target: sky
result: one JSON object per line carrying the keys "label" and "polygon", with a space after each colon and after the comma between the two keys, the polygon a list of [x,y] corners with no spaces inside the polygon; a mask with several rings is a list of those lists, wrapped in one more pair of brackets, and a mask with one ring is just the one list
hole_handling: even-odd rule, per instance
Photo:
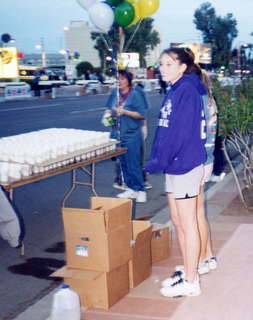
{"label": "sky", "polygon": [[[64,34],[63,30],[64,26],[68,26],[72,20],[81,20],[90,21],[87,11],[81,8],[78,4],[76,0],[45,0],[41,1],[29,0],[9,0],[7,1],[1,1],[0,10],[0,35],[7,33],[16,40],[16,45],[19,51],[26,53],[33,53],[37,51],[35,47],[43,38],[46,52],[59,52],[59,50],[64,49]],[[201,42],[201,33],[195,27],[193,20],[194,11],[206,0],[160,0],[160,6],[158,10],[152,17],[155,20],[154,25],[160,32],[163,43],[163,47],[168,47],[171,42],[182,42],[186,41],[197,42]],[[249,35],[253,30],[253,21],[252,17],[253,7],[253,0],[241,0],[240,6],[238,0],[210,0],[210,2],[215,9],[217,15],[224,16],[228,13],[232,13],[237,22],[238,36],[234,41],[234,48],[243,43],[253,43],[253,37]]]}

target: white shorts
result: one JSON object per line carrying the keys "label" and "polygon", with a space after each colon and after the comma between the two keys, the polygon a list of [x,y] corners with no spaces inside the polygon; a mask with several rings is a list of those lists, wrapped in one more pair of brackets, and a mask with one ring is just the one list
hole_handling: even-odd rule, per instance
{"label": "white shorts", "polygon": [[210,164],[204,165],[204,174],[201,182],[201,186],[202,186],[207,182],[209,181],[212,174],[213,168],[213,163],[208,163]]}
{"label": "white shorts", "polygon": [[204,165],[201,165],[184,174],[180,175],[176,175],[166,174],[165,177],[165,191],[168,193],[172,193],[175,199],[184,199],[188,198],[195,197],[199,195],[201,183],[204,175]]}

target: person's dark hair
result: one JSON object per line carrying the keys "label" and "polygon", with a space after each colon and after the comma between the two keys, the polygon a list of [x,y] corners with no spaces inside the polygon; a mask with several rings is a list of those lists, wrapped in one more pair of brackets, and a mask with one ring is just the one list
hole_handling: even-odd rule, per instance
{"label": "person's dark hair", "polygon": [[201,78],[202,82],[205,86],[207,90],[208,94],[209,98],[210,97],[214,96],[212,94],[212,84],[210,78],[205,70],[202,70]]}
{"label": "person's dark hair", "polygon": [[199,65],[194,62],[195,58],[195,56],[191,49],[187,48],[182,48],[174,47],[176,48],[172,48],[166,49],[164,50],[161,55],[165,54],[169,55],[174,54],[176,55],[176,59],[180,61],[180,63],[185,64],[187,67],[184,73],[191,73],[193,72],[199,75],[200,76],[202,76],[202,71]]}
{"label": "person's dark hair", "polygon": [[132,87],[132,83],[133,77],[132,73],[131,73],[126,70],[120,70],[118,71],[119,75],[120,75],[128,80],[129,86]]}

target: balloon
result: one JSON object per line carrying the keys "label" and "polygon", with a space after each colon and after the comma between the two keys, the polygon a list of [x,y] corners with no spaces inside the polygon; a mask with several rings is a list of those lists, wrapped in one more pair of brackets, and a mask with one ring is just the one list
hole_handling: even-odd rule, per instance
{"label": "balloon", "polygon": [[106,0],[107,3],[112,6],[116,7],[124,1],[122,0]]}
{"label": "balloon", "polygon": [[83,8],[87,10],[94,4],[96,4],[94,3],[98,0],[77,0],[77,3]]}
{"label": "balloon", "polygon": [[133,5],[125,1],[123,3],[116,7],[115,12],[115,20],[120,26],[125,27],[129,25],[133,21],[135,17],[135,13]]}
{"label": "balloon", "polygon": [[133,5],[135,13],[135,17],[134,19],[129,26],[131,26],[135,24],[141,19],[140,12],[139,4],[139,0],[127,0],[127,2],[131,3]]}
{"label": "balloon", "polygon": [[108,32],[112,25],[114,21],[114,14],[112,9],[108,4],[100,2],[98,2],[91,6],[88,11],[90,19],[96,27],[105,32]]}
{"label": "balloon", "polygon": [[158,0],[139,0],[140,16],[141,18],[145,18],[148,17],[157,11],[159,7],[160,1]]}

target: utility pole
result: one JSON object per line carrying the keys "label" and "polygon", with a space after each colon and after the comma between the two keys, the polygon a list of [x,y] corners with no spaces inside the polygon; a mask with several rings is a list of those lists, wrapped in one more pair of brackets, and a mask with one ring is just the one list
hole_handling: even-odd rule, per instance
{"label": "utility pole", "polygon": [[42,65],[44,67],[46,67],[46,57],[45,46],[44,39],[42,36],[40,40],[41,49]]}

